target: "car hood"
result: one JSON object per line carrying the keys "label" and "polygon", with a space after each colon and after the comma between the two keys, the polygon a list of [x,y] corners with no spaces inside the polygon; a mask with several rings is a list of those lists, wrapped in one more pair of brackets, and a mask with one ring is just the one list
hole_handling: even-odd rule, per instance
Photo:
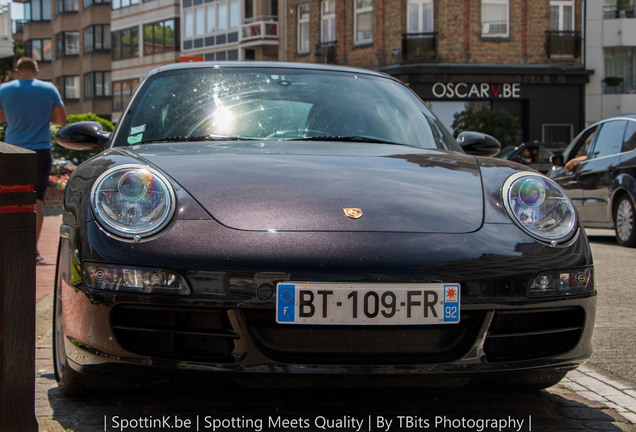
{"label": "car hood", "polygon": [[[377,156],[294,154],[207,154],[203,152],[164,152],[154,147],[152,152],[136,152],[171,177],[185,189],[218,221],[225,226],[241,230],[298,231],[362,231],[387,232],[466,233],[478,230],[483,222],[483,193],[479,167],[475,158],[460,153],[440,151],[418,151],[414,154],[392,154]],[[343,210],[348,208],[360,209],[362,216],[358,219],[348,218]]]}

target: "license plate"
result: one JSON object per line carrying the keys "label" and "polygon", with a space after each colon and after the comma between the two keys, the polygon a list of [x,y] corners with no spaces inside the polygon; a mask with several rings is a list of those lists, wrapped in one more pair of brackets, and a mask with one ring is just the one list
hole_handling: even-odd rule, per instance
{"label": "license plate", "polygon": [[277,323],[284,324],[362,325],[415,325],[438,324],[457,324],[460,319],[460,285],[455,283],[409,284],[353,284],[302,282],[285,282],[277,284],[276,317]]}

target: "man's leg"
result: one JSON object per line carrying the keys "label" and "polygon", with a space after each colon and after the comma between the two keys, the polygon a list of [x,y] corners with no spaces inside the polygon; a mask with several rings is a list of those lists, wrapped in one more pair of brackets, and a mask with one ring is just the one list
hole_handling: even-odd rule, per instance
{"label": "man's leg", "polygon": [[38,243],[43,224],[44,218],[44,201],[42,200],[37,199],[36,202],[35,208],[36,212],[36,248]]}

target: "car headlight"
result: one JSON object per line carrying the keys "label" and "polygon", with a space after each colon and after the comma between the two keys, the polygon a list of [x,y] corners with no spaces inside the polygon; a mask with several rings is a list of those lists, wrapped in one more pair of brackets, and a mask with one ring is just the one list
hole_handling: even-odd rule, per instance
{"label": "car headlight", "polygon": [[140,165],[121,165],[104,172],[96,181],[91,192],[91,205],[97,219],[101,226],[113,234],[128,238],[138,238],[153,235],[166,226],[170,221],[174,213],[176,201],[174,191],[169,182],[164,176],[152,168]]}
{"label": "car headlight", "polygon": [[504,205],[512,220],[524,231],[538,240],[550,242],[557,242],[565,240],[571,237],[577,226],[575,208],[564,190],[550,179],[536,174],[525,172],[520,172],[512,175],[505,181],[502,192]]}

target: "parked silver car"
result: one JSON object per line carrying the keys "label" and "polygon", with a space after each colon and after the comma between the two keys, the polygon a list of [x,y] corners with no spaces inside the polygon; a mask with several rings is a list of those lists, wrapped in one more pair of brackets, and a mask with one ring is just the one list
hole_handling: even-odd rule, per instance
{"label": "parked silver car", "polygon": [[553,161],[555,165],[550,173],[550,177],[557,181],[567,192],[574,204],[585,227],[592,228],[607,228],[614,229],[618,243],[624,246],[636,246],[635,212],[636,192],[636,114],[627,114],[608,118],[596,123],[583,130],[569,145],[562,155],[554,156]]}

